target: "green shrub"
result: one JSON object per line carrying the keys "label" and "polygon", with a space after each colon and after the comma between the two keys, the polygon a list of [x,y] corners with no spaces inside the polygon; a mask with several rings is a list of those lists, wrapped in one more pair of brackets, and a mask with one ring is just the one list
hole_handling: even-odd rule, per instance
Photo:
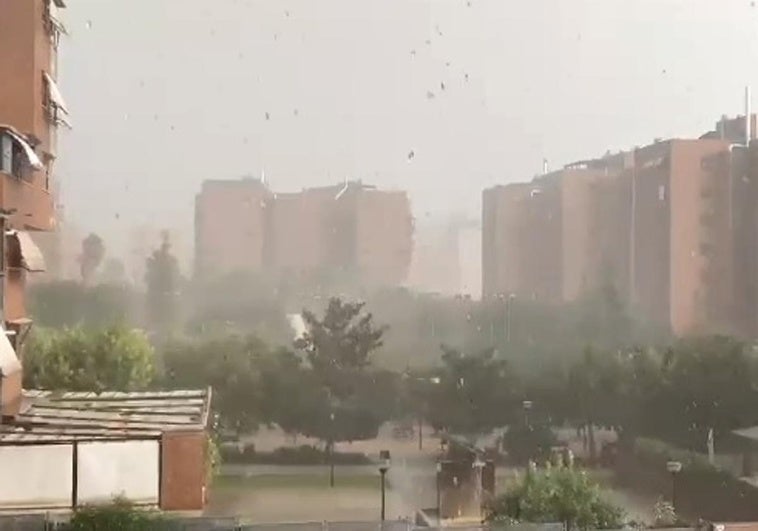
{"label": "green shrub", "polygon": [[111,503],[106,505],[84,506],[75,510],[69,523],[66,527],[65,531],[162,531],[171,529],[170,523],[163,518],[160,514],[152,511],[146,511],[136,508],[126,500],[118,498]]}
{"label": "green shrub", "polygon": [[495,499],[491,507],[489,520],[493,522],[563,523],[567,529],[607,529],[623,527],[624,511],[605,500],[598,485],[592,482],[584,472],[570,467],[559,467],[540,470],[529,470],[526,475],[514,484],[501,496]]}

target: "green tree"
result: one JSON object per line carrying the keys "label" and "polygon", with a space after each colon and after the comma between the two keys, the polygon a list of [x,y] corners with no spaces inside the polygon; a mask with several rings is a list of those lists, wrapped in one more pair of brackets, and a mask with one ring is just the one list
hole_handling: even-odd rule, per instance
{"label": "green tree", "polygon": [[220,426],[224,429],[240,435],[254,430],[262,420],[261,409],[262,399],[260,373],[259,368],[263,357],[269,355],[269,347],[260,340],[254,337],[229,336],[201,341],[174,340],[165,345],[162,350],[163,372],[163,384],[170,388],[186,388],[211,386],[214,390],[213,409],[219,416]]}
{"label": "green tree", "polygon": [[428,393],[427,398],[428,421],[434,426],[463,434],[478,434],[487,432],[496,427],[503,426],[514,420],[515,413],[519,410],[521,390],[519,380],[506,361],[495,356],[495,352],[491,349],[484,350],[472,355],[467,355],[454,349],[443,346],[443,368],[428,380],[432,384],[424,384]]}
{"label": "green tree", "polygon": [[386,327],[374,325],[372,313],[364,313],[364,303],[345,302],[337,298],[331,298],[321,319],[307,309],[302,313],[307,329],[305,334],[294,343],[306,356],[323,392],[323,399],[317,402],[319,407],[310,418],[311,424],[305,427],[304,434],[319,437],[330,445],[339,440],[357,440],[370,438],[376,435],[387,410],[380,400],[373,399],[386,381],[377,377],[377,373],[371,368],[371,355],[382,346]]}
{"label": "green tree", "polygon": [[543,470],[530,469],[525,476],[494,501],[488,520],[496,522],[563,523],[568,530],[577,529],[617,529],[623,526],[624,514],[621,509],[606,501],[599,486],[591,481],[585,472],[569,466],[562,466]]}
{"label": "green tree", "polygon": [[119,326],[113,326],[99,330],[88,330],[82,327],[54,330],[36,331],[26,351],[25,364],[25,383],[27,387],[55,390],[101,392],[105,390],[128,391],[144,389],[152,382],[155,373],[153,349],[144,334],[139,331]]}
{"label": "green tree", "polygon": [[700,450],[704,449],[708,430],[713,429],[716,437],[722,436],[736,429],[758,424],[758,414],[752,406],[758,399],[757,377],[758,363],[754,352],[745,344],[732,338],[721,336],[683,338],[663,353],[661,364],[662,379],[659,391],[655,396],[656,408],[649,411],[648,431],[683,445]]}
{"label": "green tree", "polygon": [[89,285],[94,279],[94,277],[104,258],[106,253],[104,241],[96,233],[90,233],[82,242],[82,249],[80,257],[80,269],[82,280],[85,285]]}
{"label": "green tree", "polygon": [[82,326],[93,328],[100,328],[120,323],[130,323],[135,321],[136,305],[137,296],[133,289],[124,284],[99,284],[87,286],[75,281],[53,281],[32,285],[29,289],[29,307],[31,315],[35,317],[35,323],[41,326],[54,328]]}
{"label": "green tree", "polygon": [[145,279],[147,291],[147,314],[149,327],[163,334],[169,333],[175,330],[179,319],[178,311],[181,277],[177,260],[171,251],[171,245],[168,233],[164,233],[161,245],[146,261],[146,268]]}

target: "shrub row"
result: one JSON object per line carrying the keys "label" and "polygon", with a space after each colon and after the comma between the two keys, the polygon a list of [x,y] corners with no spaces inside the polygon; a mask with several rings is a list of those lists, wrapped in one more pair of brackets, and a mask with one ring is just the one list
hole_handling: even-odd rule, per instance
{"label": "shrub row", "polygon": [[[329,454],[321,449],[311,445],[303,445],[296,447],[281,447],[269,452],[258,452],[253,444],[248,444],[241,448],[234,446],[223,446],[221,452],[223,463],[240,464],[298,465],[315,465],[330,463]],[[332,459],[335,464],[342,465],[360,465],[371,464],[371,460],[364,453],[352,452],[335,452]]]}

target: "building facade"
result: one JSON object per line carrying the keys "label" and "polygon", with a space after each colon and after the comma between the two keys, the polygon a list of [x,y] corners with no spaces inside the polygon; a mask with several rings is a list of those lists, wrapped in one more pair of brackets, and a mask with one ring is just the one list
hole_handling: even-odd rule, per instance
{"label": "building facade", "polygon": [[[758,213],[758,149],[755,142],[746,148],[745,117],[719,120],[714,130],[696,139],[671,139],[603,158],[574,164],[528,182],[485,190],[483,201],[483,296],[513,294],[548,303],[564,303],[577,300],[583,294],[610,282],[621,297],[650,321],[667,327],[676,335],[724,333],[748,337],[758,336]],[[756,121],[753,116],[750,124],[754,132]]]}
{"label": "building facade", "polygon": [[0,86],[0,235],[0,316],[5,332],[0,339],[0,383],[3,414],[11,413],[19,406],[21,387],[21,346],[31,323],[26,311],[25,290],[27,273],[43,269],[41,254],[27,231],[50,231],[55,225],[53,178],[57,153],[57,134],[60,126],[68,124],[68,110],[57,84],[57,56],[61,35],[65,33],[59,12],[66,6],[63,0],[0,0],[0,71],[2,75]]}
{"label": "building facade", "polygon": [[202,277],[222,275],[241,270],[258,272],[262,270],[264,263],[264,251],[266,210],[270,194],[264,184],[256,179],[247,178],[238,180],[212,180],[204,181],[200,193],[196,196],[195,209],[195,273]]}
{"label": "building facade", "polygon": [[365,286],[400,286],[406,279],[410,265],[413,243],[413,222],[407,193],[400,191],[385,191],[357,182],[305,189],[295,193],[272,193],[261,181],[244,179],[235,181],[206,181],[196,200],[196,275],[200,278],[209,278],[235,272],[262,273],[316,281],[335,276]]}

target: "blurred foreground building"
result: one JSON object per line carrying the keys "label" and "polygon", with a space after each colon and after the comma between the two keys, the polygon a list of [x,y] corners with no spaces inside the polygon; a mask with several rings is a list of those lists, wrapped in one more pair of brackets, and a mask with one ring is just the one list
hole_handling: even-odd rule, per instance
{"label": "blurred foreground building", "polygon": [[348,182],[339,185],[304,189],[293,193],[272,193],[261,180],[253,179],[206,181],[196,199],[195,236],[195,274],[200,278],[210,278],[236,272],[263,273],[317,281],[336,276],[363,286],[399,286],[406,278],[410,264],[413,242],[413,223],[408,196],[405,192],[380,190],[360,182]]}
{"label": "blurred foreground building", "polygon": [[2,77],[0,84],[0,235],[0,318],[4,329],[0,339],[0,404],[3,416],[11,415],[20,408],[22,375],[21,346],[31,324],[26,308],[25,291],[27,273],[44,270],[42,256],[30,235],[30,231],[51,231],[56,224],[52,188],[57,150],[57,135],[59,127],[68,123],[68,109],[57,86],[57,56],[60,39],[65,32],[59,13],[65,5],[63,0],[0,0],[0,70]]}
{"label": "blurred foreground building", "polygon": [[753,115],[748,136],[744,117],[720,120],[714,130],[696,139],[671,139],[602,158],[576,163],[528,182],[494,187],[483,192],[483,296],[515,296],[555,304],[575,301],[585,293],[611,284],[623,298],[653,321],[669,327],[675,335],[720,332],[750,337],[758,336],[758,174],[758,145],[754,142],[756,121]]}

